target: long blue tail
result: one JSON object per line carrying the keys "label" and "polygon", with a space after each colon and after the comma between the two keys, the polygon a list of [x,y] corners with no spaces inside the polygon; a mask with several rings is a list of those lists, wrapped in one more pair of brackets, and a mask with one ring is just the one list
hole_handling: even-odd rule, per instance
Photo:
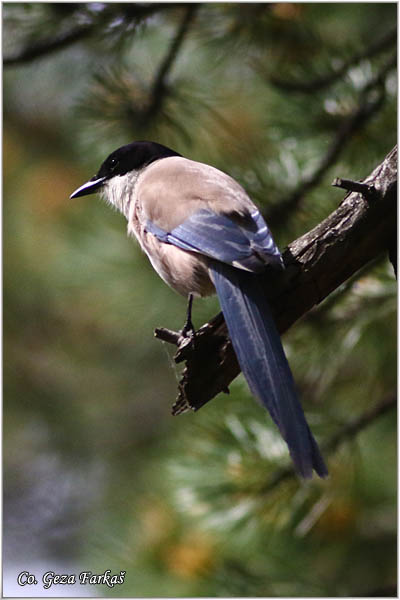
{"label": "long blue tail", "polygon": [[232,342],[242,371],[252,392],[269,411],[287,444],[297,472],[304,478],[311,478],[313,469],[323,478],[328,472],[316,442],[308,426],[296,392],[294,380],[282,346],[281,340],[272,316],[259,276],[253,274],[220,262],[213,261],[211,268],[212,277],[218,296]]}

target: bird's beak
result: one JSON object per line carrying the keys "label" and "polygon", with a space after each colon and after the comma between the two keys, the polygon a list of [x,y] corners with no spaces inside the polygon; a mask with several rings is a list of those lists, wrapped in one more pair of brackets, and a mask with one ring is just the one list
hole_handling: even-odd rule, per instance
{"label": "bird's beak", "polygon": [[94,176],[92,179],[82,185],[73,192],[70,197],[71,199],[90,194],[94,193],[100,189],[103,185],[107,177],[102,177]]}

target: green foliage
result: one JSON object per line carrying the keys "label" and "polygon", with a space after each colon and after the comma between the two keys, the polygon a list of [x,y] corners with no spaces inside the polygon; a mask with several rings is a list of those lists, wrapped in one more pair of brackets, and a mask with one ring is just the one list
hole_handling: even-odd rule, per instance
{"label": "green foliage", "polygon": [[[51,569],[53,560],[73,561],[76,570],[128,572],[123,588],[96,588],[96,594],[122,596],[395,596],[396,568],[396,422],[393,412],[375,414],[355,434],[347,434],[349,424],[395,393],[396,383],[396,290],[392,267],[382,256],[294,325],[283,340],[311,427],[326,449],[331,477],[302,484],[292,474],[287,450],[263,408],[255,403],[242,377],[233,382],[230,395],[217,398],[196,413],[170,418],[178,374],[170,348],[153,339],[152,330],[159,325],[180,329],[186,304],[158,279],[145,258],[125,235],[125,220],[92,197],[69,201],[69,194],[92,174],[110,150],[135,139],[155,139],[191,158],[213,164],[237,178],[266,214],[281,248],[313,227],[338,205],[344,195],[329,185],[335,176],[362,179],[381,161],[396,141],[396,7],[395,3],[155,4],[129,3],[4,3],[4,421],[5,557],[13,566],[19,558],[38,557]],[[195,302],[194,323],[199,327],[219,310],[216,299]]]}

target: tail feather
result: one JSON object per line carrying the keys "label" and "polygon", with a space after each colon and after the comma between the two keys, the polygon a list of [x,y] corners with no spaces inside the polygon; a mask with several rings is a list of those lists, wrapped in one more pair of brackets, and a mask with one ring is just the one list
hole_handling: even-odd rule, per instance
{"label": "tail feather", "polygon": [[281,341],[260,281],[259,277],[220,262],[213,262],[210,268],[212,277],[235,351],[243,373],[252,392],[268,410],[286,442],[297,471],[303,478],[311,478],[313,469],[323,478],[328,472],[316,442],[308,426],[296,392],[294,380],[282,346]]}

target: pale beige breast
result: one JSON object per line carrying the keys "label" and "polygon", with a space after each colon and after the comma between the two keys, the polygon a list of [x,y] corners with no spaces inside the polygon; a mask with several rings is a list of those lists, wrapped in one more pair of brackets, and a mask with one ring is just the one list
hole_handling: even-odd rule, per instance
{"label": "pale beige breast", "polygon": [[159,275],[169,286],[182,295],[187,296],[190,292],[197,296],[206,296],[215,293],[215,289],[209,276],[208,267],[209,260],[201,254],[188,252],[170,244],[166,244],[159,241],[156,237],[149,233],[145,233],[142,237],[142,241],[141,246],[146,253],[153,267]]}

